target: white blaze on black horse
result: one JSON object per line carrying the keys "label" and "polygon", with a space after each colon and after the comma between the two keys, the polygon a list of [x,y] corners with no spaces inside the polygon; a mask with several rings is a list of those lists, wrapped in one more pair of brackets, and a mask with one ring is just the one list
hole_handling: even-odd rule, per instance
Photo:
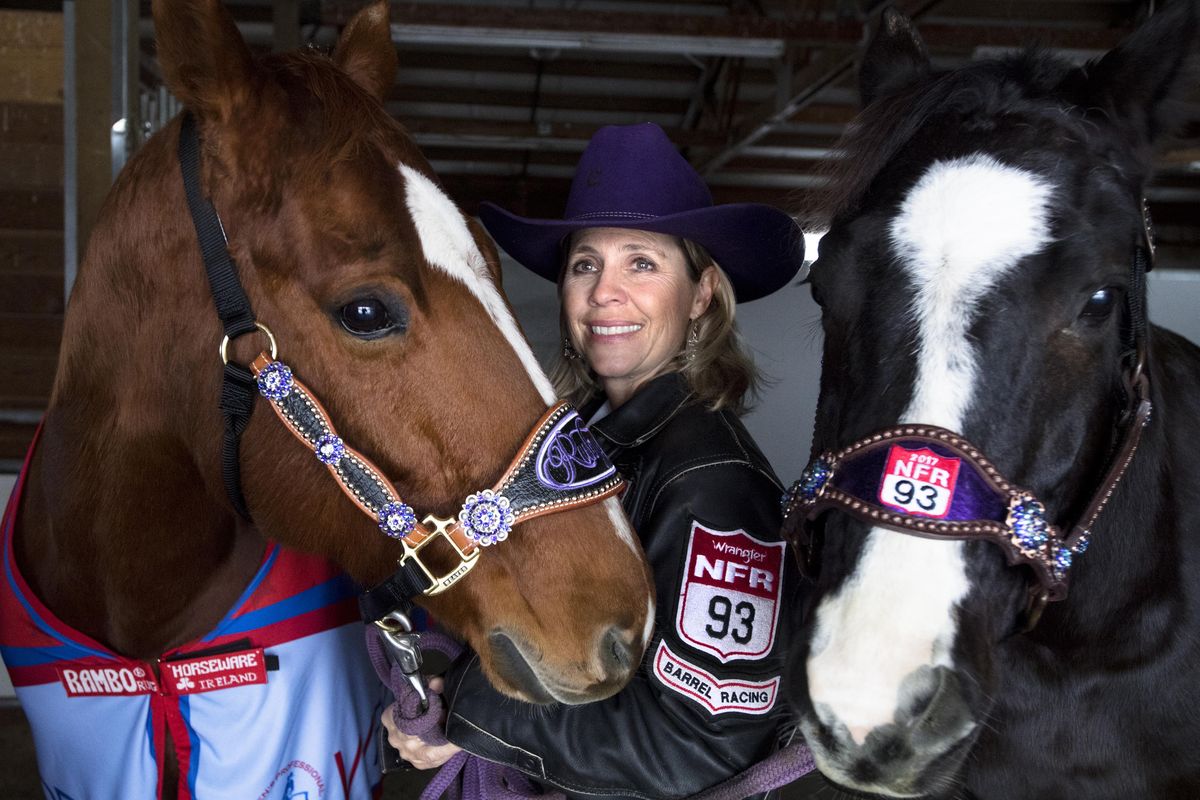
{"label": "white blaze on black horse", "polygon": [[[914,394],[897,421],[934,424],[952,430],[962,430],[965,413],[972,405],[980,365],[968,333],[984,296],[1025,258],[1038,252],[1047,243],[1049,186],[1033,174],[984,156],[935,162],[902,200],[890,227],[891,245],[913,294],[910,310],[916,329]],[[946,543],[899,535],[878,527],[869,532],[850,581],[821,604],[808,667],[809,692],[819,717],[827,725],[843,724],[860,746],[870,731],[892,722],[895,708],[909,704],[922,687],[905,681],[924,667],[951,667],[956,628],[955,608],[971,589],[962,543]],[[877,635],[880,609],[888,609],[889,633],[883,648]],[[945,487],[949,479],[929,483]],[[891,626],[897,620],[909,621],[904,626]],[[971,731],[964,719],[963,736]]]}
{"label": "white blaze on black horse", "polygon": [[[1128,430],[1130,362],[1144,346],[1154,414],[1130,465],[1084,544],[1051,552],[1050,572],[1070,588],[1065,600],[1050,603],[1034,629],[1022,631],[1031,593],[1047,590],[1002,547],[978,537],[939,538],[935,531],[975,466],[947,450],[891,447],[869,486],[831,511],[815,505],[810,525],[788,517],[818,582],[807,624],[790,664],[791,695],[820,769],[838,785],[887,797],[976,797],[982,800],[1200,797],[1200,714],[1175,702],[1200,690],[1200,587],[1178,567],[1200,556],[1200,511],[1186,499],[1200,493],[1200,461],[1175,443],[1200,441],[1200,349],[1165,330],[1137,331],[1144,291],[1134,259],[1146,240],[1141,201],[1153,144],[1173,126],[1176,98],[1196,83],[1189,70],[1198,37],[1196,4],[1180,3],[1097,63],[1078,69],[1037,51],[941,73],[931,72],[921,40],[905,19],[888,10],[863,62],[863,95],[870,103],[850,137],[829,198],[830,226],[810,280],[823,312],[825,348],[814,452],[835,453],[882,430],[915,425],[950,429],[981,450],[1002,476],[1044,502],[1050,522],[1067,531],[1087,510]],[[863,465],[844,456],[833,477],[814,480],[826,492],[852,485]],[[872,525],[867,506],[909,519],[904,525]]]}

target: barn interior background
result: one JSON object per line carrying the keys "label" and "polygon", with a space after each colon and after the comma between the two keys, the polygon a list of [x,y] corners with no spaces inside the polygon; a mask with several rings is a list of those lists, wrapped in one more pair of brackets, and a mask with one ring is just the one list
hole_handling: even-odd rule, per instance
{"label": "barn interior background", "polygon": [[[574,165],[589,136],[602,124],[660,123],[712,186],[717,202],[760,201],[795,210],[820,182],[819,169],[857,110],[854,60],[875,0],[695,0],[691,2],[635,2],[631,0],[430,0],[392,4],[394,37],[401,65],[387,108],[411,130],[452,196],[471,214],[485,198],[526,216],[558,216]],[[177,110],[161,87],[148,0],[0,0],[0,498],[5,498],[51,389],[65,304],[90,226],[115,173],[139,144]],[[895,5],[916,19],[936,64],[948,66],[1038,41],[1077,61],[1092,58],[1115,44],[1160,3],[1143,0],[899,0]],[[818,313],[801,286],[741,308],[743,331],[773,383],[748,423],[785,481],[795,478],[806,460],[819,363]],[[1151,276],[1151,317],[1200,342],[1200,129],[1198,122],[1163,152],[1149,196],[1160,245],[1158,267]],[[228,6],[248,41],[258,50],[330,45],[361,0],[229,0]],[[551,286],[506,261],[506,287],[536,348],[549,354],[557,341],[556,302]],[[5,725],[0,724],[0,751],[10,752]]]}

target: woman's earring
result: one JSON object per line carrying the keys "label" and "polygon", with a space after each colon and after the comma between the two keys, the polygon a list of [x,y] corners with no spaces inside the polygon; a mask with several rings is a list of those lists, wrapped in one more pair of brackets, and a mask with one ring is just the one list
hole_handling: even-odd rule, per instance
{"label": "woman's earring", "polygon": [[567,336],[562,338],[562,356],[568,360],[580,360],[580,355]]}
{"label": "woman's earring", "polygon": [[687,361],[692,362],[696,356],[700,341],[699,320],[692,320],[690,326],[685,349],[685,357]]}

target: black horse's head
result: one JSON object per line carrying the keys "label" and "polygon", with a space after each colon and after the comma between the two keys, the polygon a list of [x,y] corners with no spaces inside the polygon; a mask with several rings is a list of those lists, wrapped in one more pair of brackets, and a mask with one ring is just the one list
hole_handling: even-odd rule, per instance
{"label": "black horse's head", "polygon": [[[1103,481],[1125,400],[1131,302],[1142,300],[1131,263],[1145,240],[1142,199],[1154,142],[1171,124],[1173,98],[1182,88],[1198,34],[1195,3],[1186,3],[1155,19],[1102,59],[1078,68],[1036,51],[939,73],[931,70],[921,41],[906,19],[888,11],[863,63],[862,90],[868,106],[851,135],[834,184],[830,227],[810,276],[814,297],[823,309],[824,354],[814,450],[835,450],[902,422],[936,425],[965,435],[1012,482],[1036,493],[1060,527],[1075,521]],[[941,796],[961,780],[969,752],[986,726],[1004,666],[998,645],[1017,631],[1029,597],[1030,569],[1009,565],[1004,551],[992,543],[907,536],[831,510],[810,525],[817,584],[805,629],[789,664],[791,696],[820,769],[839,786],[894,797]],[[896,494],[879,502],[939,515],[938,493],[954,489],[956,463],[931,453],[910,481],[879,488]]]}

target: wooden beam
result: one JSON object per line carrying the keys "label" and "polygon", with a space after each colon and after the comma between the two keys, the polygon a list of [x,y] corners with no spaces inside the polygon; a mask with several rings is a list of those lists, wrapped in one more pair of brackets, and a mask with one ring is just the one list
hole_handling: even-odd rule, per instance
{"label": "wooden beam", "polygon": [[74,72],[75,88],[75,115],[69,138],[74,140],[75,188],[75,228],[79,251],[77,260],[81,261],[91,229],[112,183],[113,71],[114,58],[112,28],[113,3],[122,0],[75,0]]}
{"label": "wooden beam", "polygon": [[[74,114],[68,121],[66,170],[73,170],[74,188],[72,225],[78,253],[67,253],[68,261],[81,260],[92,228],[113,181],[114,173],[140,143],[138,68],[140,56],[137,0],[74,0],[73,62],[74,66]],[[124,132],[113,127],[122,120]]]}
{"label": "wooden beam", "polygon": [[[63,238],[61,230],[22,230],[0,229],[0,278],[7,275],[39,275],[52,277],[61,282],[63,267]],[[61,217],[61,206],[57,210]]]}
{"label": "wooden beam", "polygon": [[[394,26],[419,25],[428,29],[487,31],[513,33],[620,34],[702,40],[737,40],[775,41],[781,46],[794,45],[854,49],[862,42],[862,24],[852,19],[801,19],[794,16],[767,16],[756,14],[674,14],[568,10],[522,6],[486,6],[445,3],[393,3],[391,12]],[[1050,25],[1022,24],[1008,16],[988,19],[959,19],[922,26],[921,33],[930,48],[960,49],[982,43],[998,46],[1020,46],[1035,41],[1054,46],[1085,49],[1110,49],[1127,31],[1098,26],[1068,28]],[[322,5],[322,24],[343,25],[360,5],[359,0],[333,0]]]}
{"label": "wooden beam", "polygon": [[[815,101],[822,91],[851,75],[856,61],[856,53],[831,48],[822,50],[806,65],[795,74],[790,82],[792,89],[788,98],[774,99],[761,105],[738,124],[725,148],[693,158],[698,171],[705,176],[711,176],[746,147],[752,145]],[[898,9],[914,20],[930,12],[940,4],[941,0],[906,0],[897,4]],[[863,30],[859,27],[859,41]]]}
{"label": "wooden beam", "polygon": [[36,424],[28,423],[20,423],[0,422],[0,459],[15,471],[19,469],[26,452],[36,429]]}
{"label": "wooden beam", "polygon": [[63,98],[63,22],[61,13],[29,11],[0,10],[0,102],[51,105],[61,105]]}
{"label": "wooden beam", "polygon": [[0,189],[0,219],[6,228],[19,230],[26,229],[61,232],[63,227],[63,195],[61,190],[20,191],[16,190]]}
{"label": "wooden beam", "polygon": [[4,120],[0,127],[0,147],[16,144],[40,144],[59,151],[59,161],[62,157],[63,137],[63,110],[61,102],[53,104],[37,104],[13,102],[0,102],[0,120]]}

